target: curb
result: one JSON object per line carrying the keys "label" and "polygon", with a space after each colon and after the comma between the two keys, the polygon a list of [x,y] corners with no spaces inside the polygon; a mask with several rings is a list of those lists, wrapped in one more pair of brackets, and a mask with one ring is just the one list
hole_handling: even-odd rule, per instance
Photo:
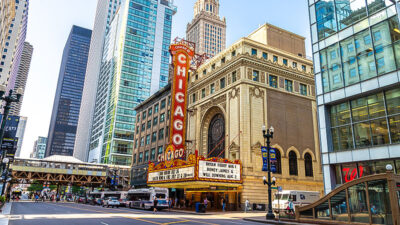
{"label": "curb", "polygon": [[[270,224],[275,224],[292,225],[307,225],[307,224],[295,222],[283,221],[270,220],[262,219],[243,218],[243,220],[248,221],[261,223]],[[311,225],[310,223],[309,225]]]}

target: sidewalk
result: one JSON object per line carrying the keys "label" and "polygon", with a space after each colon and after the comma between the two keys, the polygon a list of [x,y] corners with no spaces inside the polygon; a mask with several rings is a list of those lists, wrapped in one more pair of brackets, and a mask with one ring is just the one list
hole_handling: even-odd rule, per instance
{"label": "sidewalk", "polygon": [[2,209],[2,211],[0,217],[0,225],[8,225],[9,221],[8,215],[10,215],[12,204],[12,202],[8,202],[10,203],[6,203]]}
{"label": "sidewalk", "polygon": [[288,221],[269,220],[266,220],[265,216],[261,216],[263,217],[257,217],[243,218],[243,220],[248,221],[261,223],[270,224],[274,224],[291,225],[316,225],[314,224],[308,224]]}
{"label": "sidewalk", "polygon": [[[248,217],[260,214],[264,214],[267,212],[263,211],[249,211],[246,213],[243,211],[224,211],[226,212],[218,211],[208,211],[205,213],[198,213],[192,210],[170,209],[172,210],[169,211],[173,212],[188,214],[197,215],[237,215],[243,215],[240,217],[247,217],[246,215],[250,216]],[[166,212],[168,211],[168,210],[169,209],[162,210]]]}

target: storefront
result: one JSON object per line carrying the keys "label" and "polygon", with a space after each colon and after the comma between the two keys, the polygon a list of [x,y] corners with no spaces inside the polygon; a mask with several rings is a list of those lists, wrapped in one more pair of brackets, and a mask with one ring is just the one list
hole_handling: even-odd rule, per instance
{"label": "storefront", "polygon": [[212,158],[206,159],[202,156],[190,155],[187,161],[176,159],[170,162],[163,162],[156,164],[150,162],[148,177],[148,186],[169,188],[171,197],[177,207],[194,210],[196,202],[203,203],[207,198],[207,210],[222,210],[222,199],[225,199],[226,205],[226,210],[240,210],[240,206],[242,185],[242,166],[239,160],[231,161],[226,159],[216,158]]}

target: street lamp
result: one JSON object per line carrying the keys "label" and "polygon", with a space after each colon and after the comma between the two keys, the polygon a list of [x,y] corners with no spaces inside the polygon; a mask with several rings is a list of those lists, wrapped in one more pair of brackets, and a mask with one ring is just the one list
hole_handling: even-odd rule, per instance
{"label": "street lamp", "polygon": [[[1,122],[0,131],[0,147],[1,147],[3,143],[3,139],[5,130],[5,127],[7,119],[11,105],[11,103],[15,102],[19,102],[23,92],[23,90],[22,88],[18,88],[16,92],[16,97],[13,97],[13,90],[9,90],[9,94],[7,96],[5,95],[6,91],[6,86],[2,85],[0,85],[0,100],[6,101],[5,102],[3,116],[3,118]],[[6,155],[7,154],[6,150],[2,150],[1,153],[1,158],[3,159]]]}
{"label": "street lamp", "polygon": [[[9,170],[8,172],[9,168],[9,162],[10,162],[9,158],[5,157],[2,161],[3,165],[3,171],[1,177],[2,182],[3,180],[3,184],[1,192],[1,197],[4,193],[5,187],[7,183],[7,182],[11,180],[12,179],[8,178]],[[6,166],[7,164],[7,168]]]}
{"label": "street lamp", "polygon": [[271,180],[271,171],[270,152],[270,139],[274,138],[273,137],[274,129],[272,126],[268,129],[267,130],[265,125],[263,125],[262,128],[263,136],[267,146],[267,150],[268,174],[268,178],[267,180],[264,175],[264,179],[264,185],[268,185],[268,212],[266,216],[267,221],[268,220],[272,220],[276,217],[275,216],[272,211],[272,199],[271,194],[272,196],[271,190],[271,186],[274,185],[275,185],[276,178],[273,178],[272,182]]}

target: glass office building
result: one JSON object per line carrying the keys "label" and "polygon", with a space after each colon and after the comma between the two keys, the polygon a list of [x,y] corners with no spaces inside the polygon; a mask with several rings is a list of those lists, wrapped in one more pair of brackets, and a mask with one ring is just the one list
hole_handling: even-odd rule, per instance
{"label": "glass office building", "polygon": [[95,106],[91,130],[90,147],[88,161],[99,161],[103,163],[126,165],[131,165],[136,113],[133,108],[168,83],[169,54],[169,46],[171,39],[172,16],[177,11],[170,1],[164,0],[124,0],[111,22],[110,28],[106,36],[103,52],[103,57],[98,81]]}
{"label": "glass office building", "polygon": [[398,13],[394,1],[385,0],[309,0],[309,15],[310,19],[317,98],[320,139],[325,188],[326,194],[338,186],[357,178],[372,174],[384,172],[386,164],[392,164],[395,172],[400,173],[400,92],[399,84],[400,76],[400,31]]}
{"label": "glass office building", "polygon": [[48,139],[46,149],[46,157],[53,155],[63,155],[72,156],[73,154],[75,138],[81,101],[86,69],[91,36],[92,31],[78,26],[73,25],[66,44],[63,53],[54,102],[48,135]]}

